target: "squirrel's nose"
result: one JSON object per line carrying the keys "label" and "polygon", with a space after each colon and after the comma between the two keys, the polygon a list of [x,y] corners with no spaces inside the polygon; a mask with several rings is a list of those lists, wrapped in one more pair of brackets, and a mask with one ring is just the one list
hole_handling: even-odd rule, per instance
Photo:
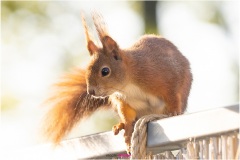
{"label": "squirrel's nose", "polygon": [[95,95],[95,90],[93,89],[89,89],[88,92],[89,95]]}

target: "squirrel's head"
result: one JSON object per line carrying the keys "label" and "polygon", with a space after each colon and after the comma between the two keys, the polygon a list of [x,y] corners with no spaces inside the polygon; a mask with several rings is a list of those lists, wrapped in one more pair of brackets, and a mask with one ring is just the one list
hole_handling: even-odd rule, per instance
{"label": "squirrel's head", "polygon": [[117,91],[120,91],[124,85],[126,78],[124,68],[124,64],[122,60],[122,52],[117,44],[107,33],[106,27],[103,22],[101,17],[97,14],[94,14],[93,17],[94,23],[100,39],[102,47],[98,47],[90,38],[88,31],[88,28],[83,17],[83,23],[85,28],[85,32],[87,40],[87,47],[91,57],[91,60],[88,66],[86,74],[87,92],[93,96],[98,97],[105,97],[110,95]]}

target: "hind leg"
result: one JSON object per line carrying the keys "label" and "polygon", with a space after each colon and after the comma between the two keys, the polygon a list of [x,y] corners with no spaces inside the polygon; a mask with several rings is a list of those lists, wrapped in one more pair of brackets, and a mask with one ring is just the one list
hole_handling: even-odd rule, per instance
{"label": "hind leg", "polygon": [[165,97],[166,107],[164,111],[164,114],[171,115],[169,116],[179,115],[183,113],[184,112],[184,108],[182,102],[182,98],[180,94],[175,94],[177,95],[172,95],[166,98]]}

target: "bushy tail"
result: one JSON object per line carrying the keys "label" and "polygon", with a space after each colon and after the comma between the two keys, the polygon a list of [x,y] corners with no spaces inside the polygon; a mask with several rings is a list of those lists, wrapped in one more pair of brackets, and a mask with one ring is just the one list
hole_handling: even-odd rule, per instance
{"label": "bushy tail", "polygon": [[48,98],[44,104],[50,105],[50,109],[47,113],[44,120],[43,127],[43,134],[45,138],[53,142],[53,143],[58,144],[62,139],[77,123],[83,119],[88,117],[98,109],[100,108],[107,108],[109,105],[108,98],[102,99],[95,99],[91,97],[87,94],[87,88],[85,78],[85,71],[77,69],[73,72],[64,76],[60,82],[56,83],[53,87],[54,91],[52,95]]}

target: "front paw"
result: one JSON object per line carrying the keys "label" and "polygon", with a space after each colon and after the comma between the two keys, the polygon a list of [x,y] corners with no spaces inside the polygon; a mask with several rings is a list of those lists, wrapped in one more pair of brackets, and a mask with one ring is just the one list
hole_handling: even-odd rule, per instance
{"label": "front paw", "polygon": [[120,123],[116,125],[115,124],[112,128],[112,132],[113,130],[114,135],[116,135],[123,129],[124,129],[125,126],[124,123]]}

